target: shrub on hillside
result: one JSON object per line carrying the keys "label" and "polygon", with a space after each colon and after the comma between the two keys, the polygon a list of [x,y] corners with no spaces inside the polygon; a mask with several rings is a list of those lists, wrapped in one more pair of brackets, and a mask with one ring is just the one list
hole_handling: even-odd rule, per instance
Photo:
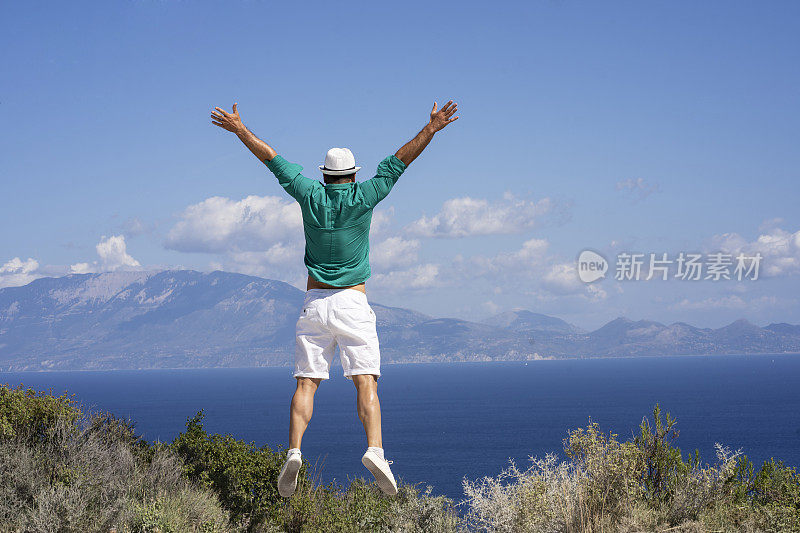
{"label": "shrub on hillside", "polygon": [[32,442],[45,439],[50,428],[60,421],[68,424],[77,421],[83,414],[78,407],[76,401],[65,393],[59,396],[53,396],[51,391],[41,392],[28,388],[18,387],[13,389],[3,384],[0,388],[0,439],[5,439],[17,437],[28,439]]}
{"label": "shrub on hillside", "polygon": [[[274,451],[266,445],[261,447],[236,439],[229,435],[208,434],[203,427],[204,415],[202,411],[187,422],[186,432],[180,434],[171,445],[171,449],[184,461],[183,471],[188,478],[214,491],[223,505],[231,514],[232,519],[249,529],[268,521],[274,521],[282,500],[278,493],[276,481],[284,460],[284,455],[280,450]],[[302,483],[306,476],[307,466],[304,461],[298,476]]]}
{"label": "shrub on hillside", "polygon": [[0,416],[4,429],[0,442],[0,531],[61,532],[106,532],[114,526],[120,532],[173,531],[226,531],[228,519],[213,493],[195,486],[181,476],[182,462],[165,446],[149,446],[135,435],[132,425],[106,414],[85,415],[70,397],[45,394],[26,389],[3,386],[0,390]]}
{"label": "shrub on hillside", "polygon": [[304,460],[298,476],[298,488],[294,496],[288,499],[278,496],[276,481],[285,457],[285,451],[238,440],[229,435],[208,434],[203,427],[203,411],[187,422],[187,428],[170,446],[183,461],[185,475],[190,479],[214,491],[239,528],[249,531],[280,531],[312,533],[326,533],[344,531],[386,532],[393,531],[436,533],[456,532],[457,517],[450,499],[430,496],[430,489],[421,493],[413,486],[400,484],[398,497],[385,497],[375,485],[358,478],[345,487],[334,483],[322,485],[310,473],[310,465]]}
{"label": "shrub on hillside", "polygon": [[452,533],[460,531],[458,515],[451,500],[442,496],[432,496],[430,486],[421,492],[415,485],[399,483],[397,496],[386,497],[374,483],[366,483],[362,478],[357,478],[344,488],[333,483],[323,487],[307,480],[298,488],[297,494],[288,500],[280,518],[285,532],[319,533],[361,531],[365,532]]}
{"label": "shrub on hillside", "polygon": [[657,404],[651,422],[644,418],[638,435],[631,441],[619,442],[616,434],[604,434],[595,423],[571,432],[563,444],[567,461],[560,461],[553,454],[541,459],[530,457],[531,465],[523,471],[513,463],[497,476],[463,482],[466,498],[465,523],[471,529],[496,532],[530,532],[561,531],[574,532],[611,531],[800,531],[800,480],[794,470],[774,461],[766,462],[757,473],[747,459],[718,444],[716,463],[703,465],[697,451],[685,459],[674,443],[677,433],[674,419],[667,413],[664,419]]}

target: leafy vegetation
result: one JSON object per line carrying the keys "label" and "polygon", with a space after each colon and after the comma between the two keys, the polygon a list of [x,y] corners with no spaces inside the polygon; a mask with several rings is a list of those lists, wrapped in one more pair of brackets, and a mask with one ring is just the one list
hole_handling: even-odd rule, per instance
{"label": "leafy vegetation", "polygon": [[346,486],[319,483],[319,474],[304,462],[295,496],[285,499],[278,496],[275,483],[285,452],[205,431],[202,411],[187,422],[186,430],[170,444],[150,444],[137,437],[132,423],[101,413],[85,413],[71,396],[0,386],[0,532],[93,532],[143,533],[196,532],[420,532],[443,533],[461,531],[512,532],[687,531],[800,531],[800,479],[794,469],[772,459],[758,468],[745,456],[719,445],[713,463],[703,464],[697,451],[685,457],[676,445],[676,420],[656,406],[651,419],[644,418],[635,437],[622,442],[615,433],[604,433],[595,422],[570,432],[564,443],[564,457],[530,458],[531,465],[523,471],[513,463],[497,476],[463,481],[465,499],[459,504],[414,485],[401,483],[397,497],[385,497],[375,485],[358,478]]}
{"label": "leafy vegetation", "polygon": [[135,436],[132,425],[107,414],[84,414],[71,397],[51,395],[21,388],[0,387],[0,423],[4,429],[0,441],[0,531],[51,532],[130,531],[228,531],[228,515],[212,492],[196,487],[181,474],[182,459],[162,445],[150,445]]}
{"label": "leafy vegetation", "polygon": [[674,443],[678,435],[675,420],[655,405],[652,421],[644,419],[635,438],[621,443],[616,434],[602,432],[596,423],[571,431],[564,442],[565,462],[550,454],[543,459],[530,457],[531,465],[523,471],[513,463],[497,476],[463,482],[466,498],[466,527],[479,531],[505,532],[696,531],[800,531],[800,479],[794,470],[780,462],[768,461],[756,472],[753,463],[745,456],[717,444],[714,464],[703,464],[697,450],[685,458]]}

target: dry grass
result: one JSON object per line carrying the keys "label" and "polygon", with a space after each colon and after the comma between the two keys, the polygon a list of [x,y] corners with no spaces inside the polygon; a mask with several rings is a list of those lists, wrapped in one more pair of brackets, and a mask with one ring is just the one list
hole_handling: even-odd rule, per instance
{"label": "dry grass", "polygon": [[[743,481],[740,475],[743,462],[739,453],[717,444],[714,464],[701,464],[698,457],[683,460],[678,449],[670,445],[672,423],[662,426],[642,423],[643,437],[620,443],[615,434],[603,434],[595,424],[571,432],[563,445],[567,460],[561,460],[551,454],[542,459],[531,457],[528,468],[520,469],[513,461],[498,475],[462,481],[465,494],[463,530],[504,533],[587,533],[620,532],[800,531],[800,482],[792,469],[778,466],[770,476],[759,475]],[[754,493],[768,493],[767,500],[755,498]],[[657,408],[654,414],[658,419],[660,413]]]}
{"label": "dry grass", "polygon": [[108,531],[114,527],[120,532],[151,531],[157,528],[164,533],[168,531],[227,531],[228,517],[212,492],[194,486],[182,477],[182,461],[165,447],[139,448],[132,444],[135,440],[126,425],[114,419],[95,415],[79,422],[79,427],[69,421],[59,420],[47,430],[45,437],[33,440],[23,433],[0,441],[0,531],[51,532],[73,532]]}

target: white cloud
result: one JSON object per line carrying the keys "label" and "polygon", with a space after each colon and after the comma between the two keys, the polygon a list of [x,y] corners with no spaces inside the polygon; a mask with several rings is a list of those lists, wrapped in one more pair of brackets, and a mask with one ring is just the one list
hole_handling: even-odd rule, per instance
{"label": "white cloud", "polygon": [[573,263],[558,263],[552,265],[548,272],[543,276],[543,284],[548,288],[554,292],[567,293],[579,292],[585,285],[581,282],[577,273],[576,265]]}
{"label": "white cloud", "polygon": [[99,261],[75,263],[68,267],[61,265],[47,265],[41,266],[38,261],[32,258],[23,261],[17,256],[0,267],[0,288],[5,287],[25,285],[36,279],[47,276],[61,276],[67,273],[72,274],[80,274],[119,270],[141,270],[141,264],[127,252],[125,238],[122,234],[108,237],[104,235],[96,246],[96,251],[99,257]]}
{"label": "white cloud", "polygon": [[296,242],[303,237],[302,217],[299,205],[293,201],[289,202],[279,197],[268,196],[262,197],[252,195],[238,201],[222,197],[212,197],[186,208],[175,225],[168,233],[165,244],[167,248],[185,252],[199,252],[214,253],[267,250],[274,244]]}
{"label": "white cloud", "polygon": [[603,300],[607,298],[608,294],[603,288],[596,284],[591,284],[586,286],[586,292],[589,298],[595,300]]}
{"label": "white cloud", "polygon": [[495,315],[502,309],[499,305],[494,302],[490,300],[486,300],[483,305],[485,310],[491,315]]}
{"label": "white cloud", "polygon": [[569,295],[591,300],[602,300],[608,296],[605,290],[594,284],[583,284],[578,277],[575,263],[562,261],[556,256],[547,254],[550,244],[546,239],[533,238],[523,242],[518,249],[510,252],[504,252],[491,256],[476,255],[468,257],[457,256],[453,259],[452,268],[448,274],[448,284],[455,285],[467,284],[478,278],[486,279],[494,284],[493,294],[523,292],[544,299],[552,295],[564,296]]}
{"label": "white cloud", "polygon": [[766,232],[773,229],[778,227],[784,223],[784,219],[779,217],[775,217],[770,219],[764,220],[759,226],[758,230],[762,232]]}
{"label": "white cloud", "polygon": [[101,260],[103,268],[107,270],[114,270],[127,267],[141,267],[140,263],[127,253],[125,238],[122,234],[117,236],[102,237],[100,242],[96,246],[96,251]]}
{"label": "white cloud", "polygon": [[739,295],[731,295],[720,297],[709,297],[702,300],[692,301],[685,298],[679,302],[670,306],[673,309],[703,310],[714,309],[742,309],[748,306],[746,303]]}
{"label": "white cloud", "polygon": [[304,286],[307,275],[303,261],[304,245],[301,241],[300,243],[276,243],[266,250],[258,251],[231,252],[224,255],[220,261],[212,261],[209,266],[213,269],[282,280],[299,287]]}
{"label": "white cloud", "polygon": [[222,197],[212,197],[184,209],[178,221],[169,231],[164,243],[165,247],[182,252],[220,254],[208,265],[214,269],[284,280],[297,286],[304,286],[306,274],[303,259],[305,245],[301,210],[297,202],[274,196],[258,196],[252,195],[237,201]]}
{"label": "white cloud", "polygon": [[790,307],[796,305],[796,300],[792,299],[782,299],[772,295],[765,295],[754,298],[747,299],[735,294],[725,296],[711,297],[700,300],[690,300],[686,298],[669,306],[670,309],[685,310],[703,310],[726,309],[747,309],[748,311],[761,310],[773,310],[777,307]]}
{"label": "white cloud", "polygon": [[386,209],[377,209],[373,211],[370,228],[370,236],[380,235],[386,232],[391,224],[394,214],[394,208],[393,206]]}
{"label": "white cloud", "polygon": [[553,210],[552,202],[549,198],[533,201],[518,199],[508,193],[499,201],[491,202],[487,200],[467,197],[449,199],[445,201],[440,211],[431,217],[424,216],[409,224],[405,229],[409,234],[424,237],[455,238],[483,235],[518,233],[534,227],[542,217]]}
{"label": "white cloud", "polygon": [[765,233],[759,235],[755,241],[748,241],[737,233],[728,233],[714,236],[712,243],[716,250],[736,255],[743,253],[749,256],[761,252],[762,258],[759,275],[774,276],[788,275],[800,273],[800,230],[792,233],[777,227],[772,227]]}
{"label": "white cloud", "polygon": [[96,246],[96,251],[101,261],[85,262],[77,263],[70,266],[70,273],[79,274],[120,270],[137,270],[141,268],[141,264],[127,252],[127,247],[124,235],[118,235],[109,237],[103,236],[100,241]]}
{"label": "white cloud", "polygon": [[670,305],[669,308],[673,310],[699,310],[703,311],[714,310],[745,310],[749,313],[761,311],[773,311],[777,308],[783,308],[787,309],[796,308],[797,300],[792,298],[782,298],[772,295],[764,295],[747,299],[735,294],[728,294],[730,295],[714,296],[705,298],[701,300],[692,300],[685,298]]}
{"label": "white cloud", "polygon": [[657,183],[650,183],[642,178],[635,179],[629,179],[618,181],[616,184],[616,190],[632,194],[636,201],[644,200],[645,198],[654,193],[659,192],[661,186]]}
{"label": "white cloud", "polygon": [[426,263],[403,270],[397,270],[386,273],[381,273],[373,275],[367,283],[379,289],[389,292],[393,292],[410,289],[425,289],[440,285],[442,281],[439,275],[440,269],[439,264]]}
{"label": "white cloud", "polygon": [[481,275],[517,275],[523,272],[532,272],[535,266],[539,268],[547,262],[547,251],[550,243],[546,240],[533,238],[523,242],[519,249],[511,252],[504,252],[491,256],[476,255],[465,258],[459,255],[454,258],[454,264],[464,271],[463,275],[470,277]]}
{"label": "white cloud", "polygon": [[86,262],[81,263],[77,263],[70,266],[70,274],[80,274],[91,273],[96,271],[96,266]]}
{"label": "white cloud", "polygon": [[266,266],[269,265],[281,267],[285,267],[294,264],[303,265],[302,259],[304,252],[304,246],[300,243],[294,243],[288,244],[280,243],[276,243],[266,250],[257,252],[251,251],[230,253],[226,256],[235,263]]}
{"label": "white cloud", "polygon": [[39,262],[31,257],[24,261],[17,257],[12,258],[0,267],[0,288],[25,285],[42,276],[37,274],[39,267]]}
{"label": "white cloud", "polygon": [[542,287],[552,293],[563,295],[579,295],[590,300],[603,300],[607,298],[608,294],[598,283],[587,284],[580,281],[577,271],[575,262],[554,263],[542,278]]}
{"label": "white cloud", "polygon": [[414,263],[418,260],[418,251],[420,247],[420,241],[416,239],[408,239],[398,236],[394,236],[378,242],[374,245],[370,245],[370,262],[372,266],[381,269],[386,269],[394,267],[408,266]]}

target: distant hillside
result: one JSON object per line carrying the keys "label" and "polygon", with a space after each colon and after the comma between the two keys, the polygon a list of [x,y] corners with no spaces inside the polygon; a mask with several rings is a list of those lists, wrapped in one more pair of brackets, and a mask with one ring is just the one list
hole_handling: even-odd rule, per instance
{"label": "distant hillside", "polygon": [[505,329],[526,332],[531,332],[538,331],[564,334],[583,333],[582,329],[568,323],[562,319],[526,310],[516,310],[495,315],[482,321],[483,323]]}
{"label": "distant hillside", "polygon": [[607,356],[725,354],[800,352],[800,336],[797,332],[772,330],[774,324],[763,328],[741,319],[719,329],[699,328],[681,322],[665,325],[658,322],[644,320],[636,321],[621,317],[592,332],[557,340],[551,348],[555,353],[571,353],[584,356],[598,355]]}
{"label": "distant hillside", "polygon": [[[284,282],[225,272],[202,273],[188,270],[172,270],[153,272],[121,272],[73,275],[39,279],[25,286],[0,289],[0,370],[98,369],[287,365],[293,360],[295,323],[305,293]],[[561,319],[524,310],[503,313],[478,323],[450,318],[436,318],[411,310],[372,303],[377,319],[384,362],[514,360],[542,357],[573,357],[696,354],[800,352],[800,325],[774,324],[761,328],[742,319],[717,330],[696,328],[680,322],[671,325],[618,318],[593,332],[585,332]]]}

